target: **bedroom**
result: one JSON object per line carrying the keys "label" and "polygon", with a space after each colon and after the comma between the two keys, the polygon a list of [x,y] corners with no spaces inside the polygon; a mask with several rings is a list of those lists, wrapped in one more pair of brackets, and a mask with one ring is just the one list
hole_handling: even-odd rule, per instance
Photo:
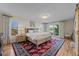
{"label": "bedroom", "polygon": [[75,47],[77,49],[75,46],[75,23],[74,25],[75,21],[75,18],[76,14],[75,16],[76,4],[74,3],[69,3],[71,4],[64,3],[60,4],[62,3],[52,3],[48,4],[50,3],[42,4],[44,3],[38,4],[40,3],[32,4],[34,3],[30,4],[32,3],[26,4],[28,3],[24,4],[17,3],[15,4],[10,4],[12,3],[8,4],[5,3],[1,4],[0,5],[0,25],[1,23],[0,28],[1,26],[0,31],[1,35],[0,36],[2,35],[1,39],[2,41],[1,46],[2,44],[1,53],[2,51],[2,56],[12,56],[10,55],[17,56],[60,56],[65,55],[63,56],[67,55],[65,56],[72,55],[70,56],[76,55]]}

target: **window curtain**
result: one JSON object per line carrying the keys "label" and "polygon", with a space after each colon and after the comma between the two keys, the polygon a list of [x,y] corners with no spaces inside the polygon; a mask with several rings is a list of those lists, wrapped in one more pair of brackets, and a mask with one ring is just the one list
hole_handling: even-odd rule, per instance
{"label": "window curtain", "polygon": [[6,15],[2,15],[3,24],[2,28],[3,26],[3,44],[7,44],[10,43],[9,34],[9,21],[10,17]]}

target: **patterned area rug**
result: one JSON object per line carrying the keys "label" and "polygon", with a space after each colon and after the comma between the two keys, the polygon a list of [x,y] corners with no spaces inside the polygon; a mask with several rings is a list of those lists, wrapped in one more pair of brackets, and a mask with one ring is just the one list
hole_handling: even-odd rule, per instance
{"label": "patterned area rug", "polygon": [[25,42],[19,43],[13,43],[13,47],[16,55],[19,56],[55,56],[57,53],[59,49],[60,49],[64,42],[65,41],[61,39],[57,40],[59,39],[52,39],[38,46],[38,49],[33,43],[29,42],[25,43],[27,42],[23,43]]}

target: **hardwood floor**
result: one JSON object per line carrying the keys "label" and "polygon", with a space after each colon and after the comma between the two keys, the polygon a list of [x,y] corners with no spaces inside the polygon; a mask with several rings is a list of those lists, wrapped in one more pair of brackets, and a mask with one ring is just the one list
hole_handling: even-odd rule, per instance
{"label": "hardwood floor", "polygon": [[67,40],[66,38],[64,43],[57,54],[57,56],[75,56],[76,55],[75,50],[75,48],[71,48],[70,44],[72,41],[68,39]]}
{"label": "hardwood floor", "polygon": [[[64,43],[58,52],[56,56],[75,56],[75,49],[70,47],[71,40],[67,39],[66,38]],[[3,47],[3,55],[6,56],[15,56],[12,45],[10,44],[9,44]]]}
{"label": "hardwood floor", "polygon": [[15,56],[14,50],[13,49],[12,44],[7,44],[9,45],[5,45],[3,48],[3,56]]}

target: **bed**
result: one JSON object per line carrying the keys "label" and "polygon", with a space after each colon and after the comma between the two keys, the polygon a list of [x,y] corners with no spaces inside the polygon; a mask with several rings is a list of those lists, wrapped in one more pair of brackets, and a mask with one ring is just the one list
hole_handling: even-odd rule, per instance
{"label": "bed", "polygon": [[43,32],[37,33],[39,32],[35,33],[26,33],[27,39],[28,40],[33,43],[38,47],[38,45],[39,45],[51,39],[51,34],[47,32]]}

